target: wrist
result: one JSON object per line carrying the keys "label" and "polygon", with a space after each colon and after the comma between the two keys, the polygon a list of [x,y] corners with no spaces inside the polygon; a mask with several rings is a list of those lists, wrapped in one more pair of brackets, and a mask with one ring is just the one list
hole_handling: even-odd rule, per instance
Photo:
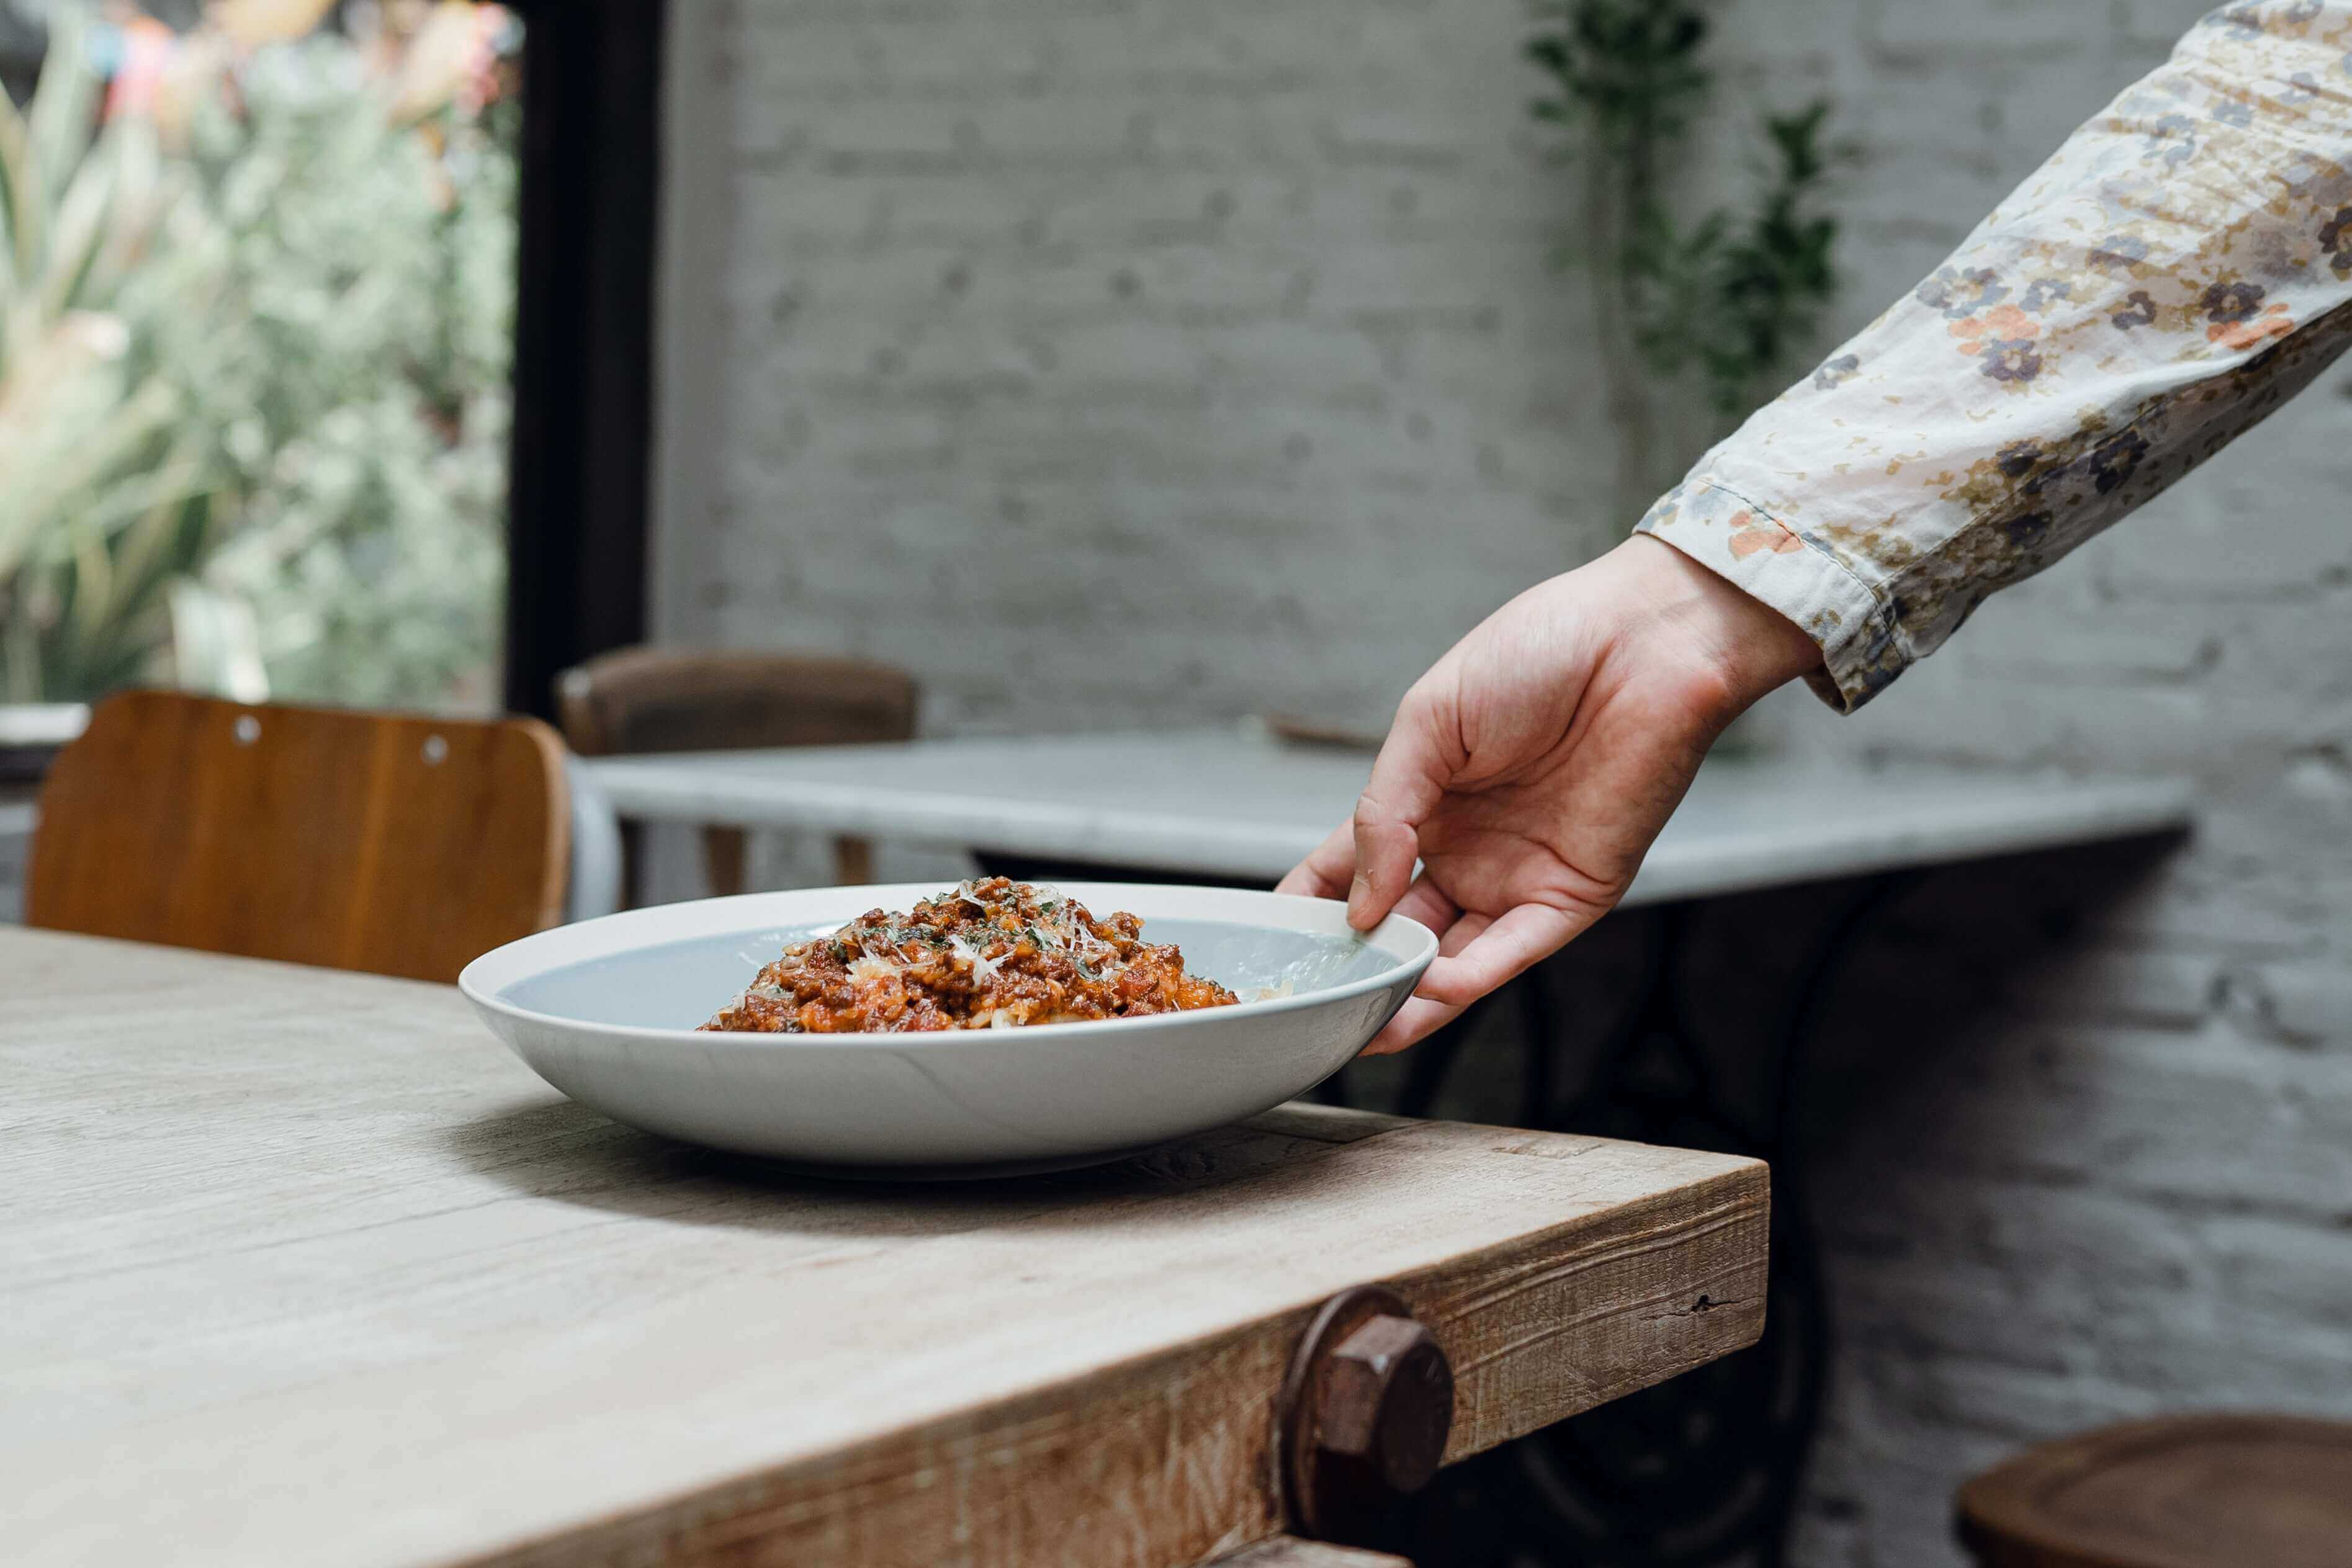
{"label": "wrist", "polygon": [[1780,612],[1664,540],[1637,533],[1611,553],[1627,558],[1626,565],[1655,587],[1653,614],[1687,635],[1696,654],[1718,673],[1728,709],[1725,722],[1771,691],[1822,665],[1822,652],[1811,636]]}

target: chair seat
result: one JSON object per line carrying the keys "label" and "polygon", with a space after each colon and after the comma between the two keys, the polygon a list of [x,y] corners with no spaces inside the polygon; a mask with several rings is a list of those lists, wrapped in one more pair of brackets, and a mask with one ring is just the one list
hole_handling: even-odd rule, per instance
{"label": "chair seat", "polygon": [[2038,1447],[1967,1482],[1958,1497],[1957,1531],[1984,1568],[2352,1568],[2352,1424],[2268,1415],[2197,1415],[2119,1424]]}

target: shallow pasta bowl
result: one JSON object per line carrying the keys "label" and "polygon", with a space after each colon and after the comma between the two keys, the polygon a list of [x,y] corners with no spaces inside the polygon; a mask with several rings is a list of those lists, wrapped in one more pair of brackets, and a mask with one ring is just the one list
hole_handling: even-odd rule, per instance
{"label": "shallow pasta bowl", "polygon": [[486,954],[465,968],[458,984],[490,1029],[541,1076],[570,1097],[639,1129],[727,1150],[862,1175],[974,1175],[1085,1164],[1145,1149],[1252,1114],[1305,1092],[1347,1063],[1402,1005],[1437,951],[1432,932],[1400,915],[1359,936],[1337,903],[1246,891],[1126,883],[1074,883],[1060,888],[1100,917],[1123,909],[1142,917],[1145,940],[1180,944],[1187,969],[1217,979],[1244,998],[1239,1005],[1135,1019],[944,1032],[808,1035],[704,1033],[695,1027],[733,998],[788,942],[828,932],[872,908],[904,911],[941,887],[921,883],[762,893],[632,911],[538,933]]}

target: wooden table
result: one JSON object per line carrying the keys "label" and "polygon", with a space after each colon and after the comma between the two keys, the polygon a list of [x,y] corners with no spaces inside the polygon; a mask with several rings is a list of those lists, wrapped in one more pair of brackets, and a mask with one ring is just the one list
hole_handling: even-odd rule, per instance
{"label": "wooden table", "polygon": [[[771,827],[918,841],[1073,862],[1262,881],[1270,885],[1350,812],[1370,764],[1367,754],[1228,730],[1177,734],[948,739],[899,745],[598,758],[585,766],[624,818]],[[1625,902],[1638,905],[2180,829],[2189,823],[2189,790],[2180,780],[2086,779],[1927,770],[1874,772],[1792,761],[1710,760],[1653,848]]]}
{"label": "wooden table", "polygon": [[561,1099],[496,1046],[449,988],[25,931],[0,935],[0,1538],[11,1564],[818,1563],[1177,1565],[1231,1552],[1283,1528],[1269,1455],[1277,1382],[1309,1316],[1335,1293],[1371,1281],[1392,1284],[1449,1355],[1457,1383],[1449,1462],[1748,1344],[1761,1330],[1768,1212],[1766,1168],[1753,1160],[1606,1141],[1293,1106],[1137,1162],[1059,1177],[962,1186],[827,1186],[640,1135]]}
{"label": "wooden table", "polygon": [[[1471,1478],[1462,1492],[1482,1537],[1461,1545],[1464,1557],[1499,1562],[1572,1554],[1776,1563],[1784,1558],[1830,1362],[1821,1263],[1804,1199],[1801,1146],[1790,1136],[1805,1079],[1804,1049],[1832,996],[1850,942],[1927,867],[2178,831],[2190,825],[2190,789],[2181,781],[1823,765],[1796,758],[1711,758],[1649,853],[1624,904],[1650,907],[1639,969],[1606,982],[1598,1011],[1555,1007],[1556,982],[1581,960],[1579,947],[1483,1004],[1517,1026],[1485,1032],[1514,1040],[1511,1053],[1476,1058],[1486,1103],[1515,1087],[1519,1124],[1715,1143],[1770,1160],[1779,1188],[1770,1287],[1772,1337],[1757,1355],[1549,1435],[1513,1479]],[[1138,874],[1273,883],[1349,812],[1370,764],[1369,754],[1233,731],[940,740],[907,746],[612,758],[593,767],[625,816],[925,841],[972,851],[986,867],[1021,875]],[[1782,970],[1786,995],[1701,1039],[1691,1002],[1715,977],[1694,970],[1699,901],[1752,890],[1836,881],[1834,909],[1800,927],[1813,938]],[[1412,1114],[1433,1110],[1481,1028],[1475,1014],[1417,1049],[1391,1079],[1350,1068],[1318,1094]],[[1680,1445],[1659,1433],[1706,1433]]]}

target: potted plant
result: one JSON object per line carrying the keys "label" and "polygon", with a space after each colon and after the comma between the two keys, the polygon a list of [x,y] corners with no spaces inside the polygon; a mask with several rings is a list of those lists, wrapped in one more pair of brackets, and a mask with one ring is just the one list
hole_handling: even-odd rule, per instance
{"label": "potted plant", "polygon": [[1689,133],[1701,121],[1713,82],[1701,58],[1709,24],[1702,0],[1544,0],[1526,55],[1548,80],[1528,112],[1562,139],[1555,151],[1574,174],[1580,235],[1560,259],[1581,271],[1589,295],[1607,408],[1619,447],[1615,507],[1620,526],[1628,528],[1699,452],[1778,389],[1834,291],[1835,220],[1815,209],[1830,159],[1822,139],[1827,100],[1762,120],[1767,155],[1754,171],[1749,204],[1685,216],[1672,173],[1690,167]]}
{"label": "potted plant", "polygon": [[[1580,234],[1560,259],[1581,272],[1591,309],[1598,369],[1616,452],[1611,503],[1615,528],[1628,530],[1702,452],[1775,392],[1813,340],[1821,315],[1834,295],[1837,222],[1817,206],[1832,157],[1822,139],[1827,100],[1762,119],[1763,145],[1742,204],[1687,216],[1672,174],[1690,168],[1690,132],[1705,123],[1713,78],[1701,59],[1709,25],[1705,0],[1538,0],[1538,25],[1525,51],[1546,82],[1528,109],[1535,120],[1559,138],[1555,150],[1573,173]],[[1758,749],[1755,720],[1743,716],[1716,747],[1722,756]]]}

